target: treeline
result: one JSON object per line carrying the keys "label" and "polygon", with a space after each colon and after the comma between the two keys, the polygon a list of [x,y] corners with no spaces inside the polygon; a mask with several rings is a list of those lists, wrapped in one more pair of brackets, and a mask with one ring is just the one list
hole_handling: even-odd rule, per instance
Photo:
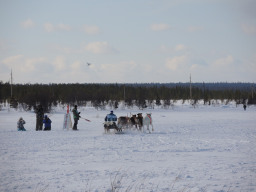
{"label": "treeline", "polygon": [[187,100],[191,99],[195,105],[198,100],[204,100],[204,104],[211,104],[210,100],[218,100],[235,101],[239,104],[241,103],[256,104],[254,96],[255,92],[254,90],[255,84],[245,83],[218,83],[214,84],[202,83],[193,83],[190,90],[190,83],[179,83],[161,84],[157,83],[141,84],[16,84],[12,85],[12,93],[13,97],[11,99],[11,85],[8,83],[4,83],[0,82],[0,102],[3,103],[9,102],[14,108],[18,106],[18,104],[26,110],[29,110],[33,107],[41,103],[47,111],[51,110],[51,107],[56,106],[57,104],[84,105],[90,101],[95,108],[103,108],[107,105],[111,105],[115,108],[118,108],[119,101],[124,101],[126,106],[133,106],[135,105],[141,108],[152,107],[156,105],[163,105],[168,107],[174,100]]}

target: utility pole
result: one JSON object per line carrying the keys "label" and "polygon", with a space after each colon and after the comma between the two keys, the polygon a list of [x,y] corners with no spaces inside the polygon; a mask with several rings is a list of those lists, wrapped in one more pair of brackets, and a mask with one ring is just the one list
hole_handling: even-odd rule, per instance
{"label": "utility pole", "polygon": [[205,88],[205,83],[203,81],[203,92],[204,104],[206,103]]}
{"label": "utility pole", "polygon": [[10,83],[11,91],[10,106],[10,107],[15,108],[16,108],[18,104],[17,100],[15,100],[15,98],[13,96],[13,79],[12,68],[11,71],[11,78]]}
{"label": "utility pole", "polygon": [[190,75],[190,99],[192,99],[192,92],[191,79],[191,73]]}
{"label": "utility pole", "polygon": [[124,103],[125,101],[125,83],[124,85]]}
{"label": "utility pole", "polygon": [[254,97],[254,88],[252,84],[251,88],[252,92],[252,100]]}
{"label": "utility pole", "polygon": [[11,71],[11,99],[12,97],[12,87],[13,81],[12,72],[12,68]]}

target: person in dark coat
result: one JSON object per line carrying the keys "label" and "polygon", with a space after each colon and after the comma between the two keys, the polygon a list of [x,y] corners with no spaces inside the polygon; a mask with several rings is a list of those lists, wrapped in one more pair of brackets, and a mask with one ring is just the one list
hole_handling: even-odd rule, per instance
{"label": "person in dark coat", "polygon": [[18,131],[26,131],[26,129],[24,127],[25,122],[22,117],[20,117],[17,123],[17,127]]}
{"label": "person in dark coat", "polygon": [[44,111],[42,105],[39,105],[39,106],[35,108],[36,118],[36,131],[44,130],[43,129],[43,125]]}
{"label": "person in dark coat", "polygon": [[246,110],[246,106],[247,107],[245,103],[243,106],[244,110]]}
{"label": "person in dark coat", "polygon": [[43,123],[45,124],[44,132],[45,131],[50,131],[51,129],[51,124],[52,122],[46,114],[44,117]]}
{"label": "person in dark coat", "polygon": [[77,111],[77,106],[76,104],[73,110],[72,109],[74,122],[73,129],[74,130],[78,130],[77,127],[78,121],[81,116],[80,117],[80,112]]}

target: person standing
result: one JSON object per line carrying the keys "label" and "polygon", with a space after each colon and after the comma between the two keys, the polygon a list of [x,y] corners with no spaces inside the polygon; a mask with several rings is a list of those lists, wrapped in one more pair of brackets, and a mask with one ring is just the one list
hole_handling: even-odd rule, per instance
{"label": "person standing", "polygon": [[73,129],[74,130],[78,130],[77,127],[78,121],[80,117],[80,112],[77,111],[77,105],[75,105],[73,111],[72,109],[74,122]]}
{"label": "person standing", "polygon": [[36,131],[40,131],[43,130],[43,125],[44,111],[42,105],[37,105],[39,106],[35,108],[36,118]]}
{"label": "person standing", "polygon": [[50,118],[46,115],[45,114],[43,122],[45,125],[44,131],[50,131],[51,130],[51,126],[52,120],[51,122]]}
{"label": "person standing", "polygon": [[24,127],[25,122],[21,116],[17,123],[17,127],[18,131],[26,131],[26,129]]}
{"label": "person standing", "polygon": [[246,106],[247,108],[246,104],[243,104],[244,111],[245,109],[246,111]]}

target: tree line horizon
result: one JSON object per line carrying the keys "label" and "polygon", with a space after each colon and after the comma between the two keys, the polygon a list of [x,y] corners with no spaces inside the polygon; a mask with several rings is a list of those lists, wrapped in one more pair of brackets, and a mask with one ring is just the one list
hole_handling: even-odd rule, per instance
{"label": "tree line horizon", "polygon": [[25,110],[30,110],[38,104],[42,104],[46,111],[50,111],[52,107],[59,105],[57,104],[84,105],[89,102],[96,108],[104,109],[106,105],[114,106],[112,108],[118,108],[120,101],[124,101],[125,105],[130,107],[135,106],[142,108],[152,107],[161,105],[168,108],[173,103],[177,100],[192,100],[191,104],[196,104],[199,100],[203,100],[205,104],[209,104],[210,106],[212,100],[234,101],[238,104],[256,104],[256,84],[254,83],[205,83],[124,83],[71,83],[67,84],[63,83],[59,84],[13,84],[0,82],[0,103],[9,103],[13,108],[17,108],[19,104]]}

